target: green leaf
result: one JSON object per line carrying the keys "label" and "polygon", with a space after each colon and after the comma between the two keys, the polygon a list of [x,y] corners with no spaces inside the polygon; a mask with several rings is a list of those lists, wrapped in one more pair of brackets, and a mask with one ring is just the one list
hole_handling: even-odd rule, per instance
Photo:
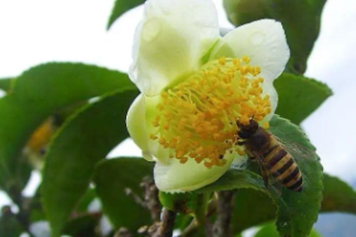
{"label": "green leaf", "polygon": [[262,192],[250,189],[239,189],[236,194],[235,203],[235,209],[233,215],[233,219],[232,223],[238,223],[233,226],[233,233],[239,233],[248,228],[259,225],[268,221],[275,219],[276,213],[277,208],[274,203],[270,196]]}
{"label": "green leaf", "polygon": [[309,237],[322,237],[322,236],[317,230],[313,228],[310,234],[309,233]]}
{"label": "green leaf", "polygon": [[197,205],[197,198],[198,194],[194,193],[181,193],[173,194],[171,193],[159,192],[159,198],[162,205],[166,208],[173,211],[186,214],[192,214]]}
{"label": "green leaf", "polygon": [[189,226],[189,225],[193,219],[193,217],[185,214],[177,213],[174,229],[178,229],[182,231],[188,226]]}
{"label": "green leaf", "polygon": [[96,197],[96,194],[94,189],[92,188],[88,188],[85,193],[81,198],[78,203],[76,208],[76,212],[83,213],[87,212],[89,206]]}
{"label": "green leaf", "polygon": [[64,228],[63,233],[63,234],[68,235],[72,237],[98,237],[100,236],[97,232],[98,227],[101,216],[101,214],[95,213],[88,213],[90,214],[83,215],[75,218],[69,221],[68,222]]}
{"label": "green leaf", "polygon": [[331,89],[326,85],[313,79],[308,78],[287,73],[283,73],[276,81],[275,79],[274,85],[278,93],[279,100],[277,108],[276,113],[290,120],[295,124],[299,124],[307,117],[319,107],[328,97],[332,95]]}
{"label": "green leaf", "polygon": [[[280,237],[280,236],[277,230],[275,225],[271,221],[271,223],[266,224],[258,231],[254,237]],[[312,229],[311,233],[307,236],[312,237],[321,237],[321,235],[314,229]]]}
{"label": "green leaf", "polygon": [[263,181],[259,175],[255,173],[248,170],[237,170],[234,169],[227,171],[219,180],[214,183],[197,190],[198,193],[205,192],[212,192],[228,190],[245,188],[249,188],[265,192],[267,192],[267,191],[263,182]]}
{"label": "green leaf", "polygon": [[159,198],[163,206],[170,210],[174,211],[178,213],[187,214],[194,216],[199,224],[200,225],[204,224],[206,220],[206,214],[208,206],[209,196],[212,196],[208,193],[199,194],[195,192],[191,193],[173,193],[175,194],[170,193],[160,192],[159,194]]}
{"label": "green leaf", "polygon": [[238,26],[257,20],[267,18],[271,18],[281,22],[285,30],[287,39],[291,52],[291,57],[288,64],[289,71],[300,74],[304,73],[306,69],[307,60],[313,48],[315,40],[316,40],[319,34],[321,13],[326,0],[301,0],[295,1],[273,0],[268,1],[262,0],[224,0],[224,5],[228,18],[234,25]]}
{"label": "green leaf", "polygon": [[64,224],[80,198],[86,191],[93,173],[95,164],[106,156],[111,150],[114,147],[128,136],[124,122],[129,106],[137,94],[136,90],[121,90],[103,98],[99,101],[88,105],[84,107],[75,115],[70,118],[58,132],[50,147],[46,157],[46,163],[44,168],[42,188],[43,202],[47,217],[51,225],[53,237],[60,234]]}
{"label": "green leaf", "polygon": [[[322,167],[319,161],[319,158],[315,152],[315,149],[308,139],[298,126],[292,125],[288,121],[275,115],[271,121],[271,132],[278,137],[289,144],[294,145],[295,149],[289,151],[297,163],[303,175],[303,191],[300,193],[292,192],[288,190],[284,190],[281,200],[277,199],[286,205],[286,209],[281,208],[281,204],[276,203],[279,208],[277,214],[277,228],[280,233],[297,237],[300,236],[307,236],[312,228],[313,224],[316,222],[322,199],[323,185],[323,178]],[[290,226],[288,223],[290,220]]]}
{"label": "green leaf", "polygon": [[0,81],[0,90],[2,90],[6,92],[9,91],[12,85],[12,83],[14,80],[14,78],[1,78]]}
{"label": "green leaf", "polygon": [[[239,189],[237,191],[235,205],[235,210],[233,214],[233,223],[238,223],[238,225],[233,225],[233,229],[234,233],[238,233],[248,228],[259,225],[266,222],[271,221],[275,218],[276,208],[271,198],[267,195],[261,192],[249,189]],[[324,175],[324,186],[323,199],[320,212],[343,212],[356,214],[356,193],[352,188],[352,187],[335,177],[325,174]]]}
{"label": "green leaf", "polygon": [[254,237],[280,237],[279,233],[278,232],[274,223],[272,222],[267,224],[266,224],[262,226],[260,230],[256,233]]}
{"label": "green leaf", "polygon": [[25,72],[17,78],[11,91],[11,93],[0,99],[0,158],[0,185],[6,189],[6,181],[12,182],[14,170],[15,170],[23,148],[35,129],[40,126],[42,122],[57,111],[65,107],[74,103],[92,98],[120,88],[135,88],[126,74],[115,71],[108,70],[103,68],[76,63],[49,63],[34,67]]}
{"label": "green leaf", "polygon": [[18,159],[18,163],[16,167],[15,168],[14,173],[12,173],[12,179],[7,181],[7,189],[6,191],[9,196],[15,204],[20,205],[22,205],[23,201],[22,191],[26,186],[28,183],[29,179],[30,179],[33,168],[25,154]]}
{"label": "green leaf", "polygon": [[142,189],[140,186],[142,179],[146,176],[152,176],[153,164],[148,162],[141,158],[115,158],[117,159],[104,160],[97,165],[94,176],[94,180],[97,193],[103,205],[103,211],[109,218],[115,228],[123,227],[127,228],[131,231],[135,232],[144,225],[148,225],[152,223],[150,213],[148,210],[137,203],[132,195],[128,196],[126,193],[125,189],[130,189],[134,195],[142,198]]}
{"label": "green leaf", "polygon": [[146,1],[144,0],[116,0],[110,17],[107,25],[107,29],[111,29],[110,28],[115,21],[116,20],[123,14],[127,11],[144,3]]}
{"label": "green leaf", "polygon": [[18,236],[25,231],[24,228],[19,221],[15,215],[11,212],[11,208],[8,206],[4,206],[1,211],[0,224],[0,236],[5,237],[13,237]]}
{"label": "green leaf", "polygon": [[31,223],[38,222],[36,221],[46,220],[45,214],[43,208],[43,206],[41,200],[41,184],[37,189],[34,196],[31,198],[30,205],[30,217],[29,219]]}
{"label": "green leaf", "polygon": [[[317,218],[321,203],[323,186],[322,181],[322,168],[319,162],[319,158],[315,153],[315,149],[298,126],[294,125],[287,120],[275,115],[272,119],[270,125],[271,125],[270,132],[280,138],[297,163],[303,175],[303,190],[301,193],[288,190],[284,188],[280,197],[274,192],[270,192],[271,188],[266,189],[260,176],[253,172],[248,170],[230,170],[221,178],[216,182],[197,191],[200,192],[226,190],[245,188],[251,188],[269,195],[278,208],[277,213],[277,226],[278,230],[281,235],[290,235],[294,237],[303,237],[308,235],[313,225]],[[253,213],[260,215],[260,209],[269,212],[274,209],[265,208],[264,205],[268,205],[268,201],[264,201],[260,207],[260,202],[254,202],[254,207],[244,213],[240,212],[239,214],[246,218]],[[236,209],[239,210],[241,204],[246,206],[246,202],[238,201]],[[242,230],[249,226],[244,226],[239,229]],[[239,196],[240,189],[236,195]],[[271,214],[266,216],[270,218]]]}
{"label": "green leaf", "polygon": [[356,214],[356,193],[354,189],[349,185],[336,177],[331,176],[324,173],[324,198],[322,204],[322,212],[340,212],[351,213]]}

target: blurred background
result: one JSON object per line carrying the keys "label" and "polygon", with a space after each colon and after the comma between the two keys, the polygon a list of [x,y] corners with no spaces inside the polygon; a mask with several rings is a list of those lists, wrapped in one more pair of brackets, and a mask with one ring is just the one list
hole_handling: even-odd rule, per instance
{"label": "blurred background", "polygon": [[[136,8],[117,20],[108,32],[105,28],[115,0],[98,1],[87,0],[13,0],[0,2],[0,78],[16,76],[32,66],[51,61],[64,61],[88,63],[126,72],[131,62],[131,50],[134,31],[142,13],[143,7]],[[308,62],[308,68],[305,75],[326,83],[332,88],[334,95],[330,98],[313,114],[302,125],[312,142],[317,147],[325,172],[339,177],[356,187],[356,156],[355,138],[356,128],[353,123],[356,119],[356,111],[353,107],[356,102],[356,83],[354,70],[356,58],[356,6],[356,2],[352,0],[330,0],[326,3],[322,16],[321,32]],[[356,217],[344,214],[322,214],[315,227],[325,236],[356,236],[353,226],[356,222]],[[127,140],[108,155],[112,157],[119,155],[141,155],[132,141]],[[24,194],[31,196],[41,180],[39,172],[34,172]],[[219,13],[221,27],[232,28],[226,17],[221,0],[214,0]],[[12,203],[5,194],[0,192],[0,206]]]}

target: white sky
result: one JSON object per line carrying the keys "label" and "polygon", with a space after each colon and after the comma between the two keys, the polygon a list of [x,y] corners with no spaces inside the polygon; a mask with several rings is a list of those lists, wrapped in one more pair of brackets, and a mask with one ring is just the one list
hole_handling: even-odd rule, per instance
{"label": "white sky", "polygon": [[[19,75],[23,71],[34,65],[51,61],[72,61],[89,63],[123,71],[127,71],[129,65],[131,61],[131,45],[134,29],[142,12],[142,8],[137,8],[123,17],[113,25],[110,31],[106,31],[106,24],[115,0],[98,1],[90,0],[17,0],[7,1],[1,0],[0,5],[0,78]],[[329,84],[335,94],[320,109],[304,122],[303,126],[314,144],[317,148],[326,172],[340,176],[348,181],[356,180],[356,171],[354,173],[356,148],[355,142],[356,130],[356,112],[354,104],[356,100],[356,83],[354,70],[356,59],[356,3],[352,0],[328,0],[323,15],[321,33],[309,61],[309,67],[307,75]],[[222,9],[221,0],[213,0],[217,4],[221,20],[220,24],[224,27],[229,26]],[[128,154],[128,150],[132,150],[132,144],[122,147],[116,150]],[[0,193],[0,206],[3,199]],[[36,174],[34,180],[40,180]]]}

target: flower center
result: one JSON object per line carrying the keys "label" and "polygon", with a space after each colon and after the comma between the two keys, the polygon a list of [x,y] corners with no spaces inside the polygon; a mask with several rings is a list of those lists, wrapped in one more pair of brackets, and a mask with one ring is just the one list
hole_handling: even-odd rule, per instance
{"label": "flower center", "polygon": [[153,121],[153,125],[158,131],[150,136],[153,140],[157,139],[160,144],[170,151],[170,157],[179,159],[180,163],[185,163],[189,159],[194,159],[198,163],[204,161],[204,165],[209,168],[215,165],[220,167],[226,163],[224,155],[228,153],[238,152],[241,156],[242,152],[236,144],[238,128],[235,121],[238,121],[243,124],[248,124],[251,118],[259,122],[272,111],[269,95],[263,95],[262,85],[265,80],[258,75],[262,72],[260,67],[249,65],[250,59],[246,56],[241,59],[237,58],[222,58],[207,63],[199,71],[180,83],[166,89],[161,94],[161,103],[157,106],[158,114]]}

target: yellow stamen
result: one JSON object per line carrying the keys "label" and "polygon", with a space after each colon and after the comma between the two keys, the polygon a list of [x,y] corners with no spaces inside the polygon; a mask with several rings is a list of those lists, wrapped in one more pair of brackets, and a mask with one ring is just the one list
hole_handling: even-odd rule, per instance
{"label": "yellow stamen", "polygon": [[270,127],[269,122],[265,122],[263,126],[265,129],[269,129]]}
{"label": "yellow stamen", "polygon": [[248,56],[244,56],[242,59],[244,63],[248,64],[251,60]]}
{"label": "yellow stamen", "polygon": [[262,95],[264,79],[260,77],[261,67],[249,65],[251,59],[246,56],[241,59],[237,58],[222,58],[208,63],[199,71],[182,82],[166,89],[161,95],[161,101],[157,108],[158,115],[152,122],[153,126],[157,127],[157,131],[149,137],[159,142],[163,147],[170,149],[169,154],[179,160],[182,164],[193,158],[198,163],[202,162],[208,168],[215,166],[222,166],[226,163],[225,154],[235,151],[240,155],[245,155],[244,151],[237,149],[236,138],[238,130],[237,121],[247,125],[252,118],[258,122],[262,121],[266,115],[272,111],[269,95]]}
{"label": "yellow stamen", "polygon": [[152,134],[151,133],[150,137],[152,140],[156,140],[158,137],[156,135]]}
{"label": "yellow stamen", "polygon": [[240,149],[236,149],[236,152],[241,156],[247,155],[246,154],[246,152],[245,151]]}
{"label": "yellow stamen", "polygon": [[223,57],[218,60],[219,64],[224,65],[225,65],[226,61],[226,59],[227,58]]}

